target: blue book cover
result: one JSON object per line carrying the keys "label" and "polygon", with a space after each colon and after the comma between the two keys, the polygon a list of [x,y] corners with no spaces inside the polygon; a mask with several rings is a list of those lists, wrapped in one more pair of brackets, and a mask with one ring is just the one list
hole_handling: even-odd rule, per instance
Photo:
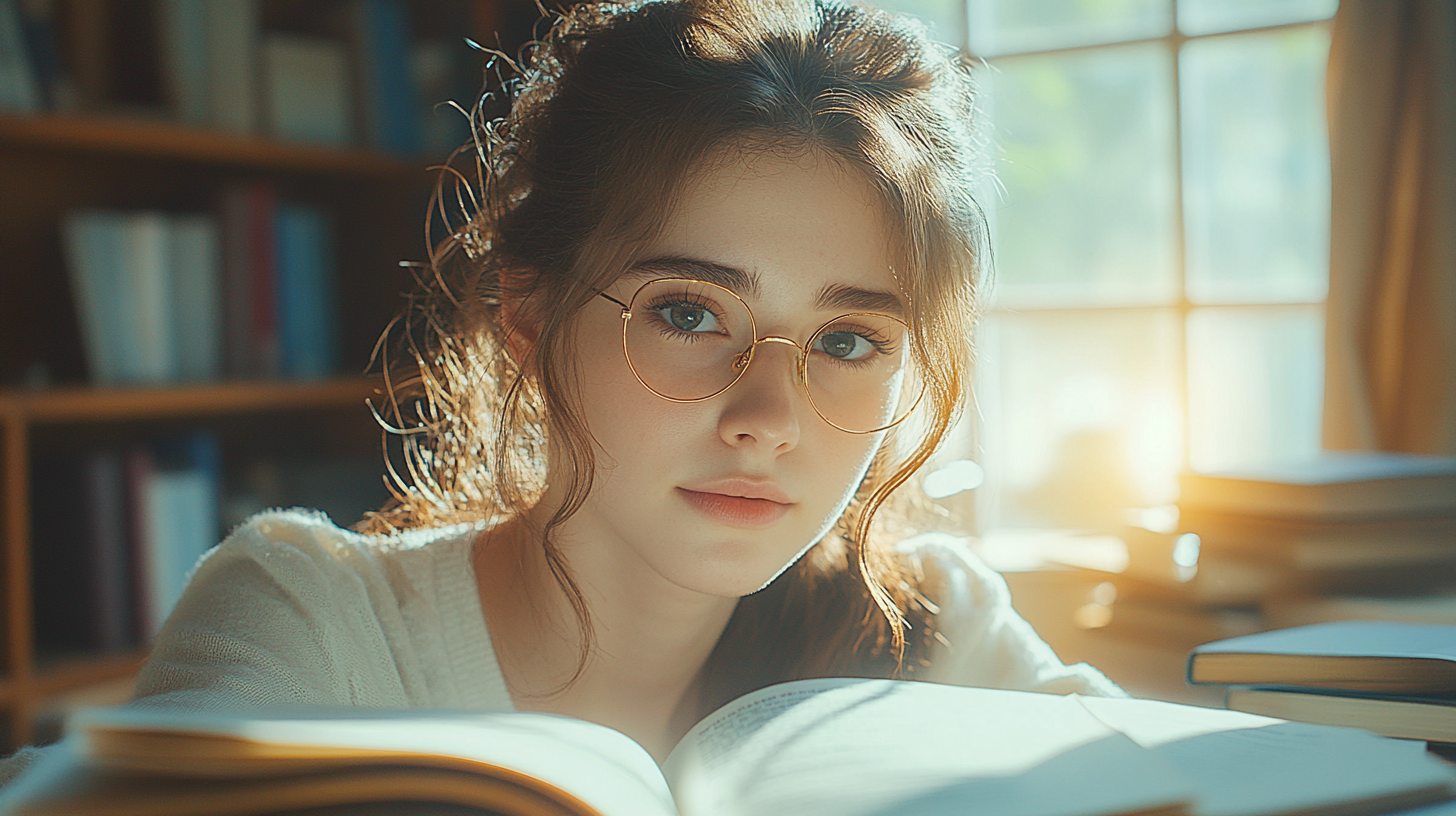
{"label": "blue book cover", "polygon": [[396,0],[359,0],[355,10],[358,51],[360,62],[366,127],[370,145],[386,152],[401,155],[414,155],[420,153],[421,145],[417,96],[413,80],[408,13],[404,5]]}
{"label": "blue book cover", "polygon": [[35,72],[27,47],[19,6],[16,0],[0,0],[0,110],[9,110],[29,113],[40,109],[41,93]]}
{"label": "blue book cover", "polygon": [[300,379],[314,379],[328,376],[335,371],[335,326],[333,288],[333,267],[328,217],[317,209],[293,205],[280,205],[275,223],[277,260],[280,367],[284,376]]}

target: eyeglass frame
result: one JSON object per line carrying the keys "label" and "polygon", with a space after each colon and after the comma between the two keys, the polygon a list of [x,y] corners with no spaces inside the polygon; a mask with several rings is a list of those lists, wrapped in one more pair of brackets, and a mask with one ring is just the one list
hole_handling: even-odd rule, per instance
{"label": "eyeglass frame", "polygon": [[[602,290],[597,295],[622,308],[622,346],[625,359],[635,379],[645,388],[656,396],[674,403],[687,404],[703,402],[721,395],[739,382],[754,360],[757,347],[764,343],[777,343],[791,346],[799,353],[795,369],[797,377],[814,412],[829,425],[843,432],[856,435],[867,435],[886,431],[905,421],[918,407],[925,394],[923,384],[914,402],[904,415],[889,424],[873,430],[863,431],[850,430],[830,420],[817,405],[809,387],[808,362],[810,350],[792,339],[777,334],[758,337],[755,317],[750,306],[733,290],[719,284],[688,277],[661,277],[640,284],[626,304]],[[728,294],[742,305],[749,318],[750,331],[755,339],[748,348],[733,357],[733,366],[738,370],[732,380],[721,388],[706,396],[695,398],[677,398],[666,395],[651,386],[636,369],[628,348],[628,329],[636,299],[648,286],[668,281],[680,281],[712,287]],[[911,333],[908,323],[898,317],[877,312],[850,312],[835,316],[817,327],[810,335],[811,340],[832,324],[847,317],[865,316],[890,319],[905,327],[907,336]]]}

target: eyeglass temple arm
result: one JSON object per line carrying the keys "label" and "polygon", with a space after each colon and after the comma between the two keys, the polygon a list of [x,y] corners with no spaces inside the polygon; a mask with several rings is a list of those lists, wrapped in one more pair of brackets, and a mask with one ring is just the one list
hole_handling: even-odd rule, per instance
{"label": "eyeglass temple arm", "polygon": [[608,300],[621,307],[624,313],[630,312],[630,307],[625,303],[604,292],[598,292],[599,296]]}

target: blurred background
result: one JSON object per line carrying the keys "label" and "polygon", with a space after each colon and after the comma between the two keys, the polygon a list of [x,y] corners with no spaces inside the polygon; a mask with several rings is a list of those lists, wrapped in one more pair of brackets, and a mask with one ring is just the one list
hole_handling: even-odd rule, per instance
{"label": "blurred background", "polygon": [[[878,5],[918,19],[978,72],[985,165],[980,198],[991,220],[996,265],[985,282],[972,410],[924,484],[944,525],[971,536],[982,556],[1007,575],[1018,607],[1067,661],[1089,660],[1136,693],[1216,704],[1181,680],[1188,647],[1210,639],[1350,613],[1456,620],[1456,522],[1450,512],[1376,513],[1352,522],[1236,508],[1232,516],[1192,506],[1200,474],[1265,474],[1322,462],[1327,448],[1456,455],[1456,247],[1452,247],[1453,6],[1431,0],[886,0]],[[366,374],[375,342],[413,284],[405,261],[423,257],[426,204],[440,163],[468,136],[462,114],[494,71],[465,38],[514,54],[540,18],[532,0],[0,0],[0,304],[0,421],[4,421],[0,505],[4,528],[0,748],[48,737],[68,709],[121,698],[196,557],[247,515],[269,506],[314,506],[345,526],[386,499],[380,431],[364,403],[378,385]]]}

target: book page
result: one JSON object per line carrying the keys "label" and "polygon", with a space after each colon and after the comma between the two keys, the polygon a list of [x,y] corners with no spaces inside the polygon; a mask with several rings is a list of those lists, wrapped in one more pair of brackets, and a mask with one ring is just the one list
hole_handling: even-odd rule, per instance
{"label": "book page", "polygon": [[1424,743],[1384,739],[1356,729],[1300,724],[1238,712],[1143,700],[1079,697],[1080,704],[1103,722],[1179,767],[1196,787],[1198,795],[1194,816],[1251,816],[1257,814],[1381,813],[1450,798],[1456,773],[1426,754]]}
{"label": "book page", "polygon": [[214,778],[264,777],[313,771],[321,779],[337,769],[370,765],[446,769],[504,779],[552,797],[581,812],[599,812],[605,816],[677,816],[664,778],[649,754],[631,739],[612,729],[567,717],[523,712],[463,713],[391,712],[350,709],[285,709],[237,714],[168,712],[118,708],[85,712],[72,723],[88,760],[101,768]]}
{"label": "book page", "polygon": [[775,812],[800,816],[911,816],[960,812],[972,803],[978,816],[1092,816],[1096,814],[1180,811],[1193,792],[1178,769],[1100,722],[1070,697],[912,682],[830,679],[780,684],[741,698],[709,716],[685,736],[663,766],[683,816],[758,816]]}

